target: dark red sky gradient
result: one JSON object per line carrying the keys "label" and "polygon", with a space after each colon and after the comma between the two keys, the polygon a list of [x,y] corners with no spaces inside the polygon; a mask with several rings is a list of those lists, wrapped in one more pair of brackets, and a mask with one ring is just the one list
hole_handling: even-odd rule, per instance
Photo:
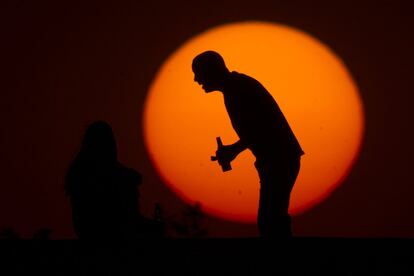
{"label": "dark red sky gradient", "polygon": [[[54,231],[53,238],[73,238],[69,203],[63,192],[63,180],[67,166],[75,154],[86,126],[95,119],[105,119],[113,126],[119,145],[119,157],[123,163],[142,172],[145,181],[141,189],[143,213],[150,215],[155,201],[160,201],[170,214],[179,213],[184,206],[160,181],[149,161],[143,142],[141,130],[142,108],[148,86],[164,59],[189,38],[210,27],[225,23],[244,20],[264,20],[286,24],[309,32],[330,46],[345,62],[360,88],[366,112],[366,134],[361,155],[345,183],[320,205],[293,220],[293,228],[296,235],[306,236],[377,237],[414,237],[413,164],[413,133],[412,126],[413,78],[410,74],[414,63],[414,21],[409,1],[305,1],[218,1],[194,1],[192,5],[187,1],[116,1],[112,3],[77,1],[3,1],[0,5],[1,64],[2,68],[0,122],[2,128],[0,160],[0,228],[10,226],[27,238],[38,228],[49,227]],[[206,223],[211,236],[250,236],[258,234],[254,225],[242,225],[209,219]]]}

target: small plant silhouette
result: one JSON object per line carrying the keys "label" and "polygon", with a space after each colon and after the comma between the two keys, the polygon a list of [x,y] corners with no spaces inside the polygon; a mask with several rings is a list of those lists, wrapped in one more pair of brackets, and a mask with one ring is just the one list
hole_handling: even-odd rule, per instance
{"label": "small plant silhouette", "polygon": [[17,240],[21,238],[20,236],[13,228],[9,227],[5,227],[0,230],[0,239],[7,240]]}
{"label": "small plant silhouette", "polygon": [[173,230],[177,235],[181,237],[194,238],[202,238],[207,236],[208,232],[204,225],[205,216],[202,210],[201,204],[197,201],[194,205],[190,205],[186,207],[181,216],[178,217],[178,219],[171,219],[171,226]]}

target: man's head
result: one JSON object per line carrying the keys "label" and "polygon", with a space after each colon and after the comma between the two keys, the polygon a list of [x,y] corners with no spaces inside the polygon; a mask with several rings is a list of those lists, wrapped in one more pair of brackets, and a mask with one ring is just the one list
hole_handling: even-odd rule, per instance
{"label": "man's head", "polygon": [[200,54],[194,58],[192,65],[192,69],[195,75],[194,81],[200,84],[206,93],[222,89],[223,83],[229,72],[221,55],[216,52],[212,51],[207,51]]}

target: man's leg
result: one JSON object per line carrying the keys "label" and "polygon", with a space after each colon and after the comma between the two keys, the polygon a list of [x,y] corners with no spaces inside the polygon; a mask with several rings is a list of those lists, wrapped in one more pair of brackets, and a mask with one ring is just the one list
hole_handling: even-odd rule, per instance
{"label": "man's leg", "polygon": [[293,161],[256,162],[256,166],[258,170],[261,183],[258,216],[258,224],[260,236],[265,237],[275,237],[286,238],[291,237],[291,219],[288,213],[290,194],[298,174],[300,166],[300,159]]}

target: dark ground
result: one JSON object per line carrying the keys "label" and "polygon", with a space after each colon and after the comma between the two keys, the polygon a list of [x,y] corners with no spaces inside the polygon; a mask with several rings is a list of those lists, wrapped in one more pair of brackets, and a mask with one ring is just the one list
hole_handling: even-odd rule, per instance
{"label": "dark ground", "polygon": [[187,239],[141,240],[130,242],[112,244],[108,242],[90,243],[82,243],[76,240],[44,241],[21,240],[17,241],[2,241],[0,245],[2,274],[35,272],[59,275],[65,274],[76,275],[90,274],[109,275],[180,275],[184,274],[189,275],[275,275],[280,273],[284,275],[310,274],[349,275],[405,275],[414,273],[413,255],[412,251],[414,243],[413,239],[353,239],[331,238],[295,238],[290,241],[267,241],[254,238],[250,239]]}

